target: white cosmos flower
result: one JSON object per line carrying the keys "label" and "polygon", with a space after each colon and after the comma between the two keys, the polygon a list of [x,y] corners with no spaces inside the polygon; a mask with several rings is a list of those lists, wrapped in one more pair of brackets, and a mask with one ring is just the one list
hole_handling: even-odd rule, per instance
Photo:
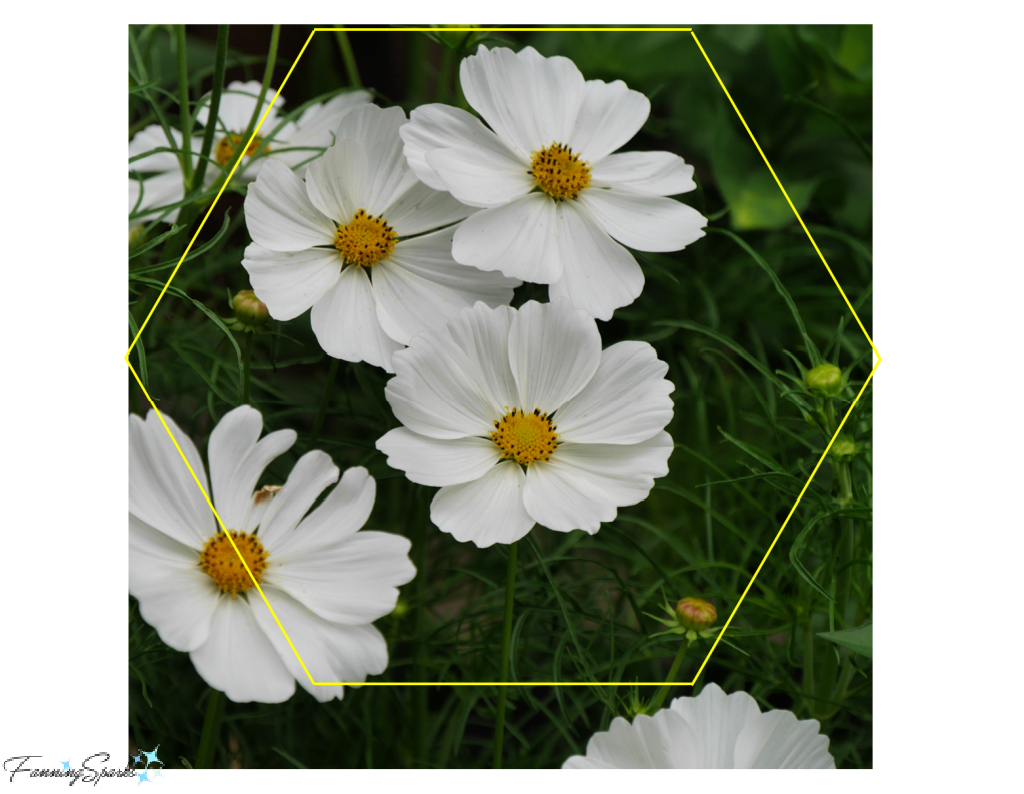
{"label": "white cosmos flower", "polygon": [[403,470],[412,482],[441,487],[431,505],[431,520],[442,530],[480,547],[513,542],[525,536],[536,522],[554,530],[597,532],[601,523],[615,519],[618,507],[636,504],[646,498],[656,477],[666,476],[673,444],[664,428],[673,416],[672,383],[664,378],[667,368],[648,343],[627,341],[603,349],[595,320],[561,298],[547,305],[530,301],[518,310],[479,304],[464,311],[439,332],[422,332],[392,358],[397,375],[386,386],[385,396],[404,427],[391,430],[376,442],[392,467]]}
{"label": "white cosmos flower", "polygon": [[[348,469],[320,506],[306,515],[320,493],[339,478],[339,470],[324,451],[311,451],[299,459],[283,487],[267,486],[253,492],[266,466],[293,445],[297,433],[284,429],[260,438],[263,425],[259,411],[244,405],[225,415],[210,435],[208,453],[213,503],[315,681],[362,681],[385,670],[388,660],[385,639],[371,623],[394,609],[399,586],[412,580],[416,571],[408,557],[409,541],[401,536],[361,530],[375,503],[375,482],[362,467]],[[145,419],[130,414],[129,487],[129,593],[138,599],[141,614],[169,647],[188,652],[202,679],[235,701],[283,702],[293,694],[296,680],[320,701],[343,697],[343,686],[312,686],[212,513],[155,412]],[[208,494],[206,471],[195,445],[169,417],[163,417]]]}
{"label": "white cosmos flower", "polygon": [[[370,102],[372,95],[362,89],[341,94],[324,103],[317,103],[306,109],[297,120],[287,122],[275,132],[279,122],[278,111],[285,103],[285,97],[279,97],[265,119],[251,148],[253,155],[266,135],[273,135],[260,157],[254,161],[246,153],[232,179],[252,182],[267,159],[277,159],[295,169],[317,157],[334,142],[335,133],[343,118],[354,109]],[[149,154],[129,163],[129,171],[152,174],[143,183],[141,203],[139,180],[129,178],[129,212],[139,212],[180,202],[184,197],[183,179],[178,155],[154,150],[171,148],[163,128],[156,123],[140,131],[129,144],[129,158]],[[204,186],[211,186],[220,173],[213,163],[223,166],[229,163],[248,126],[257,103],[261,84],[255,81],[244,82],[234,81],[222,92],[210,162],[205,173]],[[202,151],[203,134],[192,136],[190,147],[193,154],[193,170],[198,163],[198,152]],[[208,94],[196,115],[197,123],[205,126],[209,120]],[[183,144],[182,132],[172,128],[170,132],[178,148]],[[277,90],[269,87],[261,109],[266,109]],[[172,210],[162,218],[171,224],[176,220],[179,210]]]}
{"label": "white cosmos flower", "polygon": [[402,130],[406,157],[419,178],[434,189],[447,190],[465,204],[486,209],[473,215],[454,235],[453,257],[459,262],[549,286],[550,300],[563,296],[601,320],[609,320],[615,309],[630,304],[643,291],[644,273],[625,246],[642,251],[677,251],[701,237],[707,220],[692,208],[666,197],[695,189],[693,167],[671,152],[615,152],[638,132],[650,113],[650,100],[620,82],[586,81],[573,63],[565,57],[544,58],[529,46],[518,53],[481,46],[477,54],[462,61],[460,76],[465,97],[490,128],[468,112],[436,103],[412,110],[411,123]]}
{"label": "white cosmos flower", "polygon": [[455,223],[473,211],[447,194],[422,185],[404,159],[399,129],[408,122],[402,109],[367,105],[347,115],[337,132],[337,143],[307,169],[305,183],[282,163],[268,161],[245,199],[245,220],[254,243],[246,249],[243,261],[255,293],[277,320],[291,320],[312,307],[311,324],[320,344],[329,355],[349,361],[364,361],[392,372],[391,356],[421,330],[439,329],[461,309],[482,301],[490,306],[507,305],[520,281],[458,264],[450,255]]}
{"label": "white cosmos flower", "polygon": [[651,716],[639,715],[630,723],[620,717],[613,719],[608,731],[595,734],[588,743],[586,756],[571,756],[562,766],[568,769],[594,768],[605,769],[675,768],[682,769],[715,768],[798,768],[835,769],[834,759],[828,751],[829,738],[819,733],[820,725],[816,720],[798,721],[792,712],[783,710],[761,712],[755,699],[742,691],[727,695],[714,683],[706,685],[699,696],[677,698],[670,705]]}

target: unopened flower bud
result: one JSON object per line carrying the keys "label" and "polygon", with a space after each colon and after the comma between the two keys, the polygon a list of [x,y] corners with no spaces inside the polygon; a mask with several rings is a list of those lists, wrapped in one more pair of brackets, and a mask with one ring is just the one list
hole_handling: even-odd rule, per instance
{"label": "unopened flower bud", "polygon": [[269,318],[269,312],[265,304],[256,297],[253,290],[242,290],[235,295],[231,302],[231,307],[237,320],[245,326],[254,327],[262,326]]}
{"label": "unopened flower bud", "polygon": [[822,391],[829,396],[837,395],[842,390],[842,373],[838,366],[826,363],[817,366],[806,372],[805,383],[809,389]]}
{"label": "unopened flower bud", "polygon": [[836,438],[830,448],[830,454],[841,462],[850,462],[859,450],[857,443],[848,435],[843,434]]}
{"label": "unopened flower bud", "polygon": [[[464,47],[469,39],[469,37],[473,35],[473,31],[464,30],[464,28],[478,28],[480,26],[474,25],[437,25],[437,36],[443,40],[446,45],[453,49],[459,49]],[[462,30],[457,30],[457,28],[463,28]],[[456,28],[456,30],[451,30],[451,28]]]}
{"label": "unopened flower bud", "polygon": [[701,631],[712,626],[717,619],[717,610],[712,604],[702,599],[688,597],[680,600],[676,607],[676,616],[680,624],[687,629],[695,631]]}

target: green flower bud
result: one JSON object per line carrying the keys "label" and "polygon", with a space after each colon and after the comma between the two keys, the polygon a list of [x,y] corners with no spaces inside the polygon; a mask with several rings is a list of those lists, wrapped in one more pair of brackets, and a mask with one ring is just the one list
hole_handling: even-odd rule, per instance
{"label": "green flower bud", "polygon": [[717,619],[717,610],[713,605],[702,599],[688,597],[680,600],[676,607],[676,616],[681,626],[691,631],[702,631],[712,626]]}
{"label": "green flower bud", "polygon": [[449,47],[453,49],[459,49],[464,47],[468,41],[470,36],[474,35],[473,31],[463,30],[447,30],[450,28],[480,28],[476,25],[437,25],[437,36]]}
{"label": "green flower bud", "polygon": [[817,366],[806,372],[805,383],[809,389],[824,392],[828,397],[838,394],[842,388],[842,372],[836,365],[826,363]]}
{"label": "green flower bud", "polygon": [[257,298],[253,290],[242,290],[236,294],[230,303],[236,319],[243,325],[249,328],[254,328],[264,325],[270,317],[269,312],[265,304]]}
{"label": "green flower bud", "polygon": [[843,434],[836,438],[830,448],[830,454],[840,462],[850,462],[859,451],[858,445],[850,436]]}

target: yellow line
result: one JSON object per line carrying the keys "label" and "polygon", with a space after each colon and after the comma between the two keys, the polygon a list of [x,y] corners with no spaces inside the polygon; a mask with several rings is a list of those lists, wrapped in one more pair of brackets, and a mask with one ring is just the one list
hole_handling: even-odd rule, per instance
{"label": "yellow line", "polygon": [[[692,29],[686,28],[493,28],[450,27],[441,29],[425,27],[392,27],[370,28],[332,27],[313,29],[253,132],[243,152],[253,143],[260,128],[297,65],[315,33],[343,31],[360,32],[431,32],[454,31],[536,32],[541,31],[586,32],[640,32],[690,32],[718,82],[768,168],[793,212],[875,353],[876,362],[800,493],[797,499],[694,677],[689,683],[678,682],[678,686],[693,686],[728,628],[770,554],[795,512],[814,477],[881,362],[878,351],[786,191]],[[131,352],[174,278],[241,161],[241,156],[232,169],[163,288],[124,356],[131,372],[168,434],[204,496],[219,525],[252,579],[256,588],[310,681],[315,686],[595,686],[663,686],[665,682],[368,682],[318,682],[314,680],[294,645],[216,511],[209,497],[128,358]]]}

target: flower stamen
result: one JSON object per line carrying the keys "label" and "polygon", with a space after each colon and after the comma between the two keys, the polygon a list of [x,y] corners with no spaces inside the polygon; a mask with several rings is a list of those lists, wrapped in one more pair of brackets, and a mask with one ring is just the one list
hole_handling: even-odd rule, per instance
{"label": "flower stamen", "polygon": [[558,444],[557,426],[552,424],[552,418],[536,408],[532,413],[520,412],[518,408],[513,408],[501,420],[494,422],[495,430],[490,432],[490,436],[503,453],[503,459],[510,459],[527,466],[536,461],[549,461]]}
{"label": "flower stamen", "polygon": [[[229,162],[234,154],[236,149],[242,142],[242,136],[237,134],[229,134],[219,140],[214,148],[213,155],[217,163],[223,166]],[[263,142],[262,136],[256,136],[250,145],[245,149],[245,155],[252,156]],[[269,146],[264,150],[269,152]]]}
{"label": "flower stamen", "polygon": [[580,154],[573,154],[571,147],[555,142],[539,151],[532,152],[531,169],[528,173],[534,177],[535,182],[540,189],[557,200],[574,199],[591,184],[591,169],[588,163],[580,159]]}
{"label": "flower stamen", "polygon": [[209,539],[205,545],[199,563],[203,571],[215,581],[222,592],[230,593],[234,596],[241,592],[245,592],[253,587],[253,576],[258,583],[267,566],[268,555],[261,543],[256,537],[245,532],[231,531],[231,538],[252,574],[250,576],[225,533],[221,532]]}
{"label": "flower stamen", "polygon": [[359,266],[370,267],[390,256],[398,239],[397,232],[380,216],[368,215],[365,209],[359,209],[348,225],[337,227],[334,244],[345,261]]}

